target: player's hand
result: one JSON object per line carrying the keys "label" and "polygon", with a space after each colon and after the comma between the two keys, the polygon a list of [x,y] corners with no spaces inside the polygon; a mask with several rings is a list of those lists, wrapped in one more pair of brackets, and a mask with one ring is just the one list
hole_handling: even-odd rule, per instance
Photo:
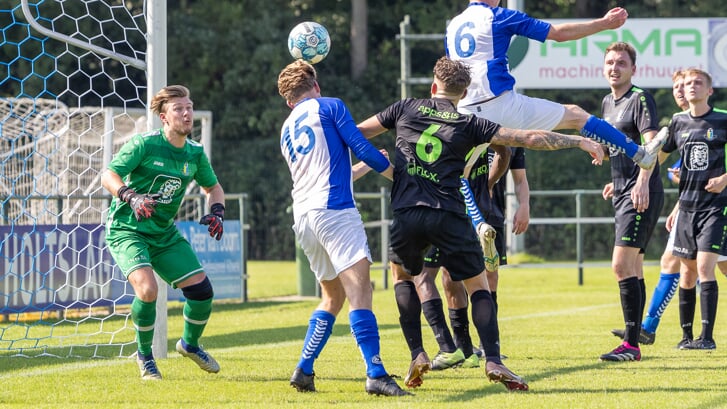
{"label": "player's hand", "polygon": [[602,20],[604,21],[605,27],[604,29],[615,29],[621,27],[625,22],[628,17],[628,13],[625,8],[616,7],[611,9],[603,16]]}
{"label": "player's hand", "polygon": [[669,174],[668,176],[669,180],[676,184],[679,184],[680,179],[680,169],[679,167],[675,167],[673,168],[668,168],[667,170]]}
{"label": "player's hand", "polygon": [[604,187],[602,191],[602,196],[604,200],[606,200],[611,199],[614,195],[614,187],[613,182],[608,182]]}
{"label": "player's hand", "polygon": [[223,225],[224,211],[224,206],[218,203],[211,206],[211,213],[204,216],[200,219],[199,223],[203,225],[207,225],[209,234],[217,240],[220,241],[224,231]]}
{"label": "player's hand", "polygon": [[133,189],[123,186],[118,191],[117,196],[123,201],[128,203],[134,212],[135,217],[137,221],[149,218],[154,214],[156,210],[155,208],[161,195],[157,193],[155,194],[138,194]]}
{"label": "player's hand", "polygon": [[586,138],[582,138],[579,144],[579,148],[584,151],[590,154],[593,159],[591,164],[597,165],[601,165],[603,161],[604,151],[602,145],[595,141],[591,139]]}
{"label": "player's hand", "polygon": [[722,192],[725,188],[727,184],[727,177],[724,175],[714,178],[710,178],[705,186],[705,190],[709,192],[718,194]]}

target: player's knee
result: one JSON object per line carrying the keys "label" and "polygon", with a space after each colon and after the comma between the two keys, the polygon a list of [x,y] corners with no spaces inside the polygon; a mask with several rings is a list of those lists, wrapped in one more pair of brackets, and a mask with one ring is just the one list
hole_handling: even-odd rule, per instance
{"label": "player's knee", "polygon": [[198,301],[204,301],[213,298],[214,294],[212,286],[210,281],[208,277],[205,277],[204,280],[199,283],[185,287],[181,289],[183,294],[186,299]]}

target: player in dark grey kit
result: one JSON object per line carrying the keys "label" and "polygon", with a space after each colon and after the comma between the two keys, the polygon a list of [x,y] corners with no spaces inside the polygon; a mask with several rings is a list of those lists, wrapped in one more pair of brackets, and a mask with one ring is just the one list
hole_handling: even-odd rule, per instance
{"label": "player in dark grey kit", "polygon": [[[502,364],[500,357],[499,332],[496,313],[485,275],[483,252],[471,221],[465,211],[464,199],[459,190],[467,154],[476,146],[489,143],[501,145],[526,146],[535,149],[548,150],[579,147],[593,155],[598,164],[604,155],[600,145],[589,139],[547,131],[507,129],[484,119],[456,112],[456,104],[465,93],[471,79],[468,65],[442,57],[438,60],[434,68],[434,78],[429,99],[407,99],[399,101],[358,125],[365,136],[371,138],[390,129],[396,129],[396,151],[392,192],[393,222],[391,228],[390,260],[399,267],[393,270],[395,282],[410,281],[423,269],[423,255],[430,246],[435,246],[441,250],[443,267],[447,267],[454,281],[463,281],[470,297],[472,308],[472,321],[484,345],[487,377],[494,382],[501,382],[510,390],[528,390],[528,384]],[[397,288],[396,295],[402,322],[407,320],[409,312],[420,305],[416,290],[401,294]],[[407,342],[411,336],[403,326]]]}
{"label": "player in dark grey kit", "polygon": [[[637,361],[641,359],[639,340],[643,311],[645,303],[645,286],[643,276],[643,265],[644,253],[658,220],[664,202],[664,194],[658,166],[648,170],[640,168],[618,150],[610,149],[610,156],[612,180],[603,190],[603,199],[612,199],[615,211],[615,242],[612,261],[612,268],[619,285],[621,304],[626,329],[623,342],[611,352],[601,355],[600,359],[606,361]],[[602,116],[617,129],[639,144],[644,144],[656,137],[658,124],[654,99],[649,93],[633,85],[631,79],[636,70],[636,52],[632,46],[623,42],[616,42],[606,48],[603,72],[611,88],[611,93],[605,96],[602,102]]]}
{"label": "player in dark grey kit", "polygon": [[[693,306],[690,315],[682,304],[683,298],[688,292],[694,295],[697,278],[701,286],[700,298],[702,329],[699,337],[681,347],[685,349],[716,349],[713,335],[718,299],[718,285],[715,275],[715,266],[720,255],[727,255],[725,244],[727,228],[727,219],[724,215],[724,210],[727,206],[727,174],[725,170],[725,146],[727,142],[727,111],[711,107],[708,101],[713,92],[711,76],[701,69],[691,68],[684,70],[685,97],[689,103],[689,110],[674,115],[668,128],[669,135],[660,155],[661,160],[665,160],[668,153],[678,150],[682,160],[679,170],[679,199],[678,204],[667,219],[667,230],[676,229],[673,252],[682,261],[682,276],[680,282],[680,321],[683,328],[693,325]],[[679,216],[675,226],[674,221],[677,211]]]}
{"label": "player in dark grey kit", "polygon": [[[529,222],[529,186],[526,175],[525,162],[525,150],[521,147],[513,147],[511,151],[510,159],[507,165],[498,163],[499,159],[491,149],[475,163],[474,170],[484,166],[489,171],[482,175],[470,175],[470,184],[479,209],[487,222],[496,232],[494,243],[499,260],[496,269],[487,271],[487,277],[495,308],[498,309],[497,293],[499,278],[499,267],[507,264],[507,250],[505,230],[506,188],[505,178],[510,170],[515,186],[514,191],[519,205],[512,222],[512,233],[520,234],[527,230]],[[454,342],[463,352],[466,358],[461,367],[476,367],[479,363],[469,333],[469,324],[467,316],[468,301],[466,292],[461,283],[452,281],[446,272],[442,277],[442,283],[447,301]]]}

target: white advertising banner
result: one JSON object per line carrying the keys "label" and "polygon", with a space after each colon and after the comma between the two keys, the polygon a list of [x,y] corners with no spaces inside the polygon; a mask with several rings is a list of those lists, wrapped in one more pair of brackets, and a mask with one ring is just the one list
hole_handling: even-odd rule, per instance
{"label": "white advertising banner", "polygon": [[[633,80],[635,85],[647,88],[671,88],[671,75],[675,70],[691,67],[703,68],[713,76],[713,87],[727,87],[727,18],[657,18],[647,19],[629,18],[622,28],[598,33],[579,40],[559,43],[551,40],[542,43],[517,36],[513,42],[509,54],[510,69],[516,80],[516,87],[526,89],[601,88],[607,86],[602,73],[604,50],[612,42],[623,41],[633,45],[637,53],[637,70]],[[554,24],[579,21],[575,20],[546,20]]]}

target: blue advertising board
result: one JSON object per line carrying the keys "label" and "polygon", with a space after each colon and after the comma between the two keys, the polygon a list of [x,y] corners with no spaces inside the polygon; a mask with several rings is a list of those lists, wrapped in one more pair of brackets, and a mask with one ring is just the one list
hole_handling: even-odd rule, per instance
{"label": "blue advertising board", "polygon": [[[133,298],[133,291],[108,252],[105,240],[105,230],[103,225],[82,224],[78,225],[52,225],[18,226],[0,225],[0,314],[43,311],[68,308],[83,308],[117,304],[129,304]],[[177,226],[184,237],[191,243],[213,284],[216,298],[240,298],[242,285],[241,228],[238,220],[226,220],[224,237],[219,242],[210,237],[206,227],[194,222],[178,222]],[[168,300],[182,299],[181,291],[169,288]]]}

